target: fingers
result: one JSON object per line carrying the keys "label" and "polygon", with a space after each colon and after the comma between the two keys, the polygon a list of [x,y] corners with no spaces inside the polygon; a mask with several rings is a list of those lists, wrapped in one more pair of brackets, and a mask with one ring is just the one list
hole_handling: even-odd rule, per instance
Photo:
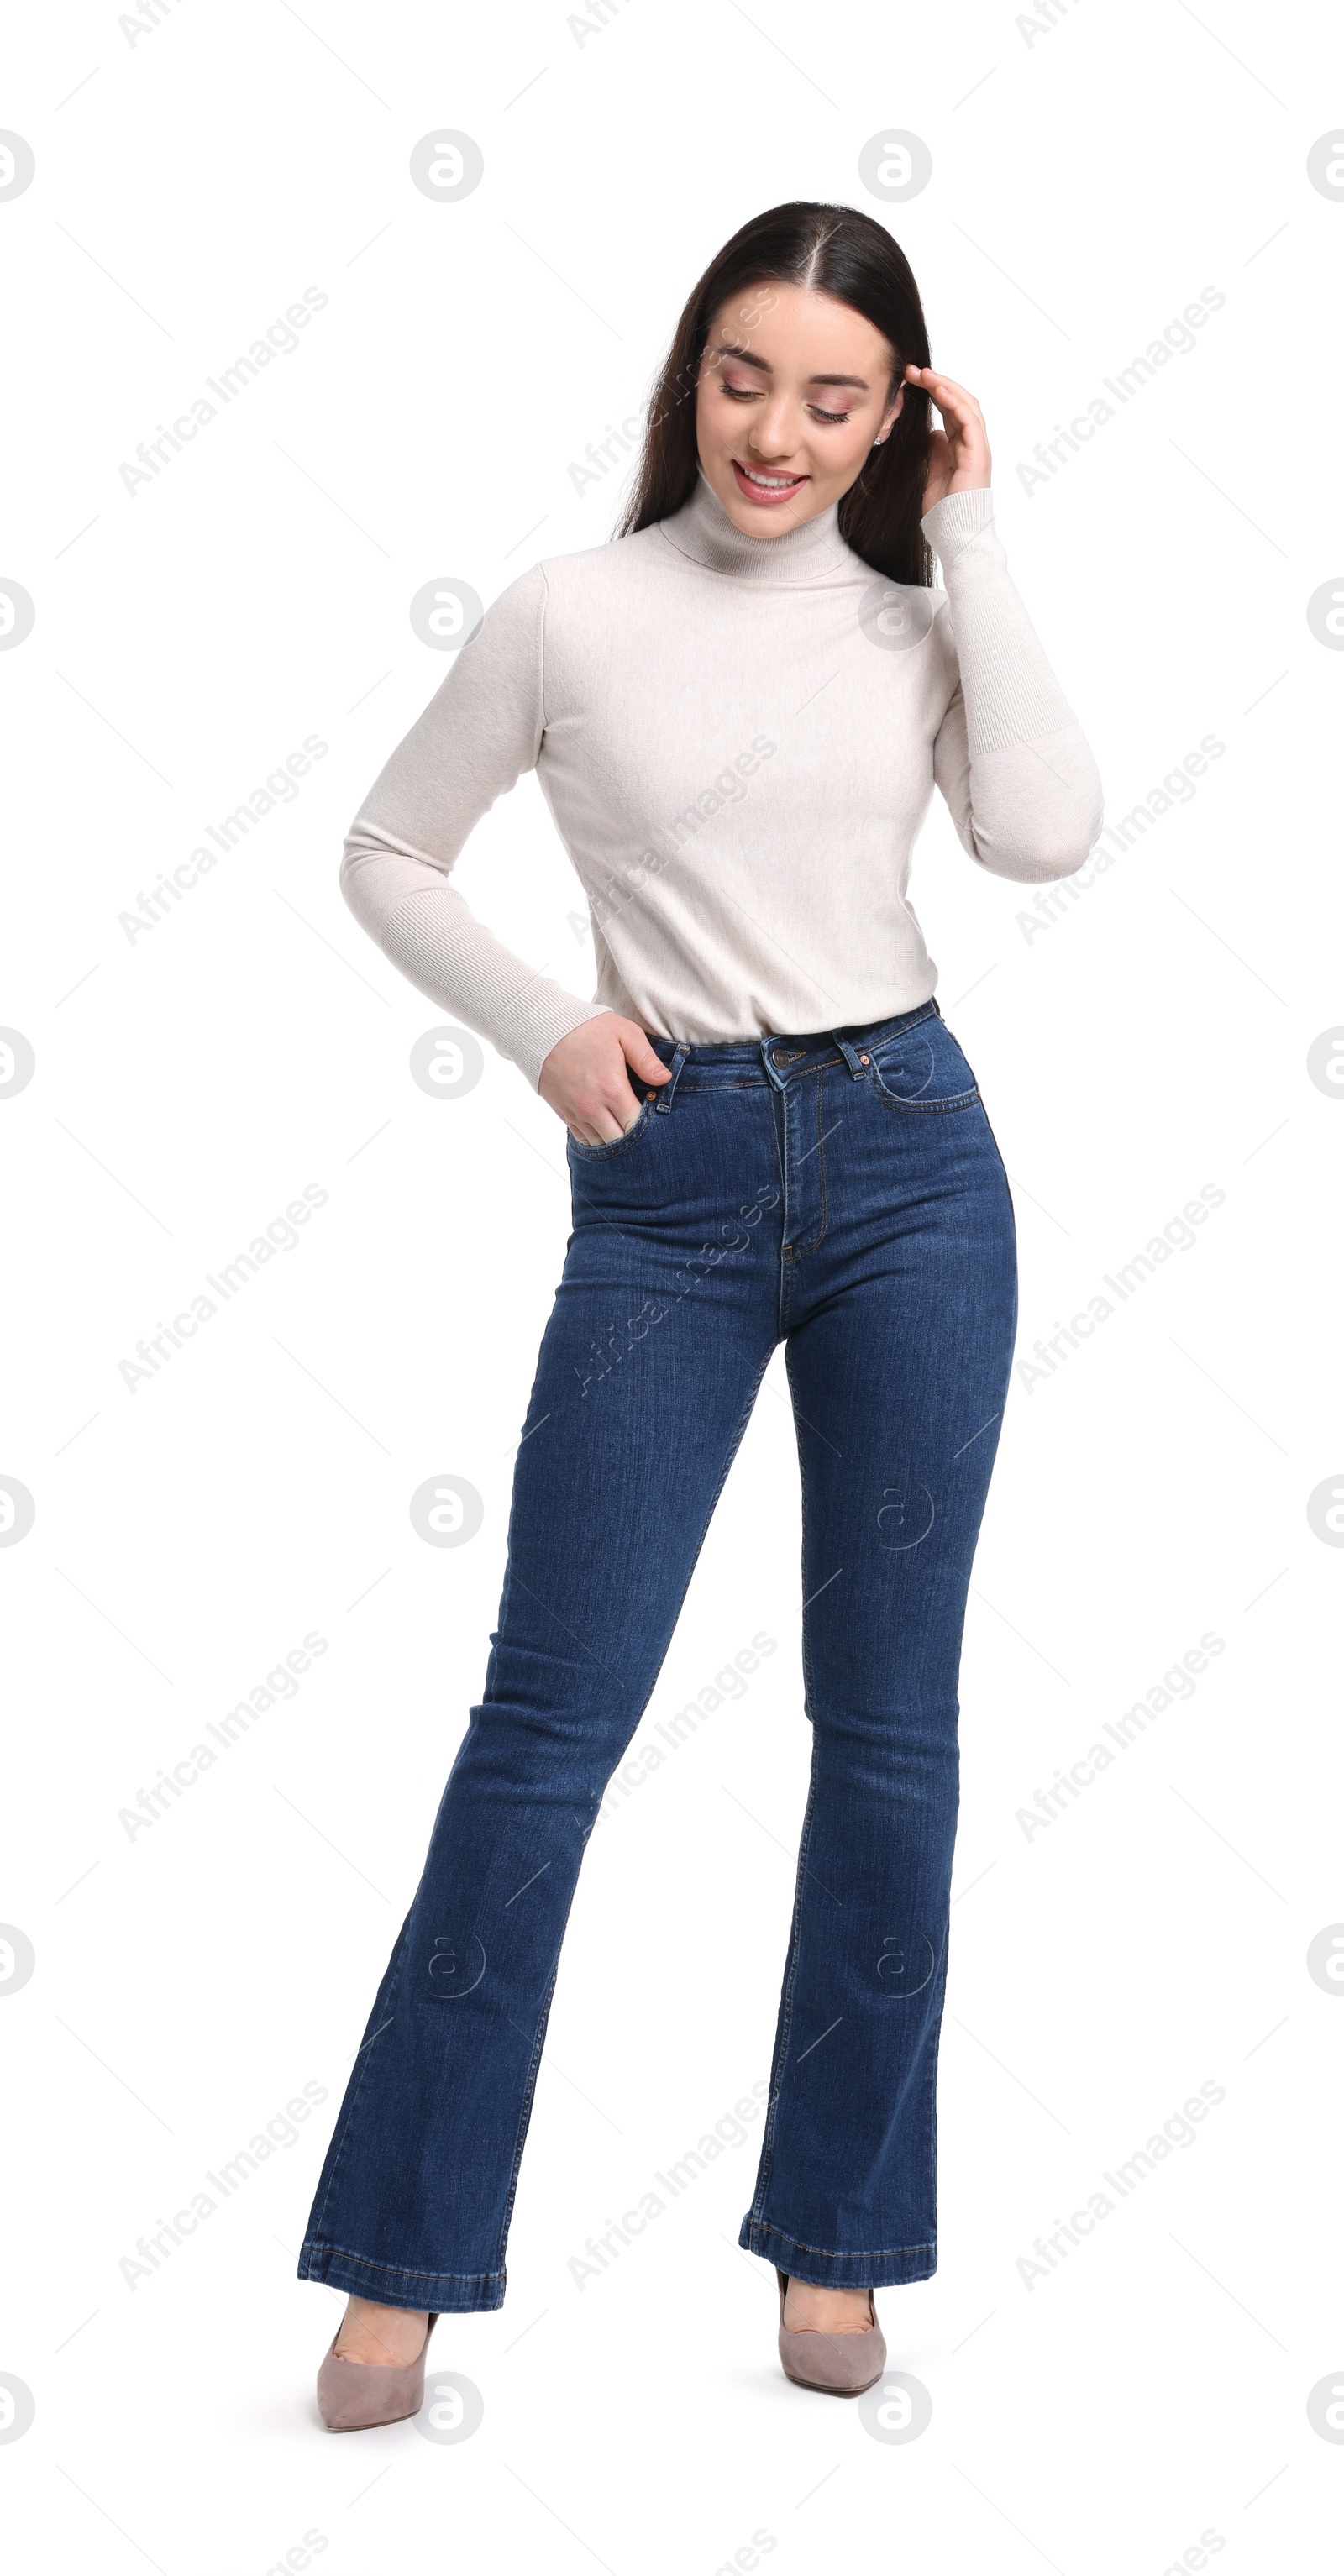
{"label": "fingers", "polygon": [[913,376],[930,395],[939,410],[965,424],[977,421],[983,428],[983,419],[977,399],[965,388],[949,377],[940,374],[930,367],[922,368],[911,362],[906,369],[907,378]]}
{"label": "fingers", "polygon": [[979,404],[969,390],[936,370],[910,362],[905,371],[926,393],[945,423],[944,430],[929,430],[925,509],[951,489],[989,487],[992,465],[987,430]]}
{"label": "fingers", "polygon": [[634,1022],[620,1020],[616,1032],[630,1067],[644,1081],[659,1084],[669,1080],[669,1071],[655,1052],[646,1035]]}
{"label": "fingers", "polygon": [[668,1082],[670,1075],[636,1022],[604,1011],[578,1027],[556,1045],[542,1065],[539,1092],[582,1145],[612,1143],[628,1132],[640,1115],[642,1103],[634,1087],[635,1080],[652,1088]]}
{"label": "fingers", "polygon": [[630,1087],[629,1074],[633,1072],[644,1084],[663,1084],[670,1078],[668,1068],[663,1065],[638,1023],[616,1017],[612,1031],[621,1049],[623,1060],[611,1068],[610,1086],[603,1080],[600,1110],[604,1117],[608,1111],[616,1123],[606,1128],[602,1141],[627,1132],[639,1116],[642,1105]]}
{"label": "fingers", "polygon": [[586,1084],[571,1100],[565,1114],[565,1122],[582,1143],[591,1144],[613,1141],[625,1133],[639,1113],[640,1106],[627,1082],[622,1099],[615,1086],[599,1079]]}
{"label": "fingers", "polygon": [[576,1113],[565,1122],[578,1141],[586,1145],[594,1145],[616,1140],[624,1131],[610,1111],[601,1108],[585,1118]]}
{"label": "fingers", "polygon": [[640,1115],[641,1104],[627,1087],[625,1099],[618,1104],[602,1100],[588,1104],[585,1111],[570,1118],[567,1122],[583,1144],[614,1142],[627,1132]]}
{"label": "fingers", "polygon": [[962,458],[973,467],[987,465],[989,457],[988,434],[978,402],[967,389],[930,368],[911,368],[911,372],[920,379],[934,406],[942,416],[953,443],[961,452]]}
{"label": "fingers", "polygon": [[602,1045],[600,1058],[573,1104],[578,1115],[568,1121],[586,1144],[616,1141],[636,1122],[642,1105],[631,1086],[631,1071],[647,1083],[668,1079],[666,1071],[637,1024],[614,1015],[610,1023],[601,1028]]}

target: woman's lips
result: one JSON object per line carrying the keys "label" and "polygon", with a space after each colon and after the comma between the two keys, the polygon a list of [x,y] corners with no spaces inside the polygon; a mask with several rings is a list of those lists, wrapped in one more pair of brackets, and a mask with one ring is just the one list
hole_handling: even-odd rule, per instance
{"label": "woman's lips", "polygon": [[792,476],[781,482],[758,483],[735,458],[731,460],[738,491],[753,504],[768,507],[786,502],[810,479],[804,475]]}

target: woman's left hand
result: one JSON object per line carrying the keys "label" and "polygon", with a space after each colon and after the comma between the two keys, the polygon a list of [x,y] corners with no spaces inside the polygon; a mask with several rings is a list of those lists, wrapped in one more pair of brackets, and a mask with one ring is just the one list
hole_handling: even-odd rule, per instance
{"label": "woman's left hand", "polygon": [[944,429],[930,429],[923,508],[925,513],[951,492],[991,487],[991,460],[985,424],[977,401],[964,387],[934,370],[909,363],[903,381],[916,384],[927,393],[942,416]]}

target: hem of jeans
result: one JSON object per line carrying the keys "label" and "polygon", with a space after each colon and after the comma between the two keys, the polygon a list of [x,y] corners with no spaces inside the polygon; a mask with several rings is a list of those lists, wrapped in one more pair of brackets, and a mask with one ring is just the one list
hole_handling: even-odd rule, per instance
{"label": "hem of jeans", "polygon": [[937,2268],[937,2244],[863,2250],[845,2253],[815,2247],[795,2239],[768,2221],[744,2218],[737,2242],[744,2250],[766,2260],[789,2277],[833,2288],[880,2288],[904,2285],[932,2277]]}
{"label": "hem of jeans", "polygon": [[461,2275],[390,2266],[317,2240],[307,2240],[303,2246],[298,2265],[298,2278],[314,2280],[382,2305],[444,2314],[489,2311],[504,2305],[505,2271]]}

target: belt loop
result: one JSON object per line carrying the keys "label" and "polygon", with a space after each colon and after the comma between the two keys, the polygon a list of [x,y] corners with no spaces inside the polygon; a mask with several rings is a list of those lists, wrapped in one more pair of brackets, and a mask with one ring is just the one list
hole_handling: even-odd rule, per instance
{"label": "belt loop", "polygon": [[853,1077],[857,1079],[863,1079],[868,1069],[866,1062],[862,1060],[859,1048],[838,1031],[832,1031],[831,1036],[834,1043],[846,1061]]}
{"label": "belt loop", "polygon": [[670,1110],[677,1083],[684,1065],[691,1051],[690,1042],[678,1041],[671,1062],[668,1082],[651,1092],[653,1109],[662,1113]]}

